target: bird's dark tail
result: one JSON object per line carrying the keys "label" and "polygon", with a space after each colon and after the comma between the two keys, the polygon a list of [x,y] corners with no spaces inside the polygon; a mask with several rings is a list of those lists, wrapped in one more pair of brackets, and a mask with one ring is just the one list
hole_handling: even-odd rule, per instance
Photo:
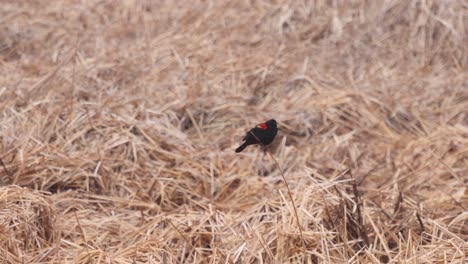
{"label": "bird's dark tail", "polygon": [[246,142],[245,142],[234,151],[237,153],[242,152],[247,146]]}

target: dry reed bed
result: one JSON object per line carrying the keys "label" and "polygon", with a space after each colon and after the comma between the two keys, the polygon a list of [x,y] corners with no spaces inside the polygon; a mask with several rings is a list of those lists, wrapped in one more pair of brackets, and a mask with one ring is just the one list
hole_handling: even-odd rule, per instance
{"label": "dry reed bed", "polygon": [[[1,150],[0,227],[1,263],[381,263],[461,263],[466,261],[468,234],[468,101],[467,2],[460,1],[347,1],[339,4],[323,1],[197,1],[190,4],[173,1],[114,1],[87,1],[17,1],[0,5],[0,70]],[[303,232],[301,238],[290,200],[278,168],[270,156],[252,147],[238,156],[233,151],[247,128],[272,116],[281,122],[280,134],[272,149],[289,183]]]}

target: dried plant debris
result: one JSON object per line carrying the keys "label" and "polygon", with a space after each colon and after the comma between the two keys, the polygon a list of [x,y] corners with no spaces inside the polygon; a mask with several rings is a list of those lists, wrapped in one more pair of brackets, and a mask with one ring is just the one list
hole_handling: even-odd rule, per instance
{"label": "dried plant debris", "polygon": [[[35,1],[3,1],[0,11],[0,263],[466,263],[467,259],[468,203],[468,7],[461,1],[196,1],[189,4],[182,1]],[[269,150],[251,146],[238,155],[233,152],[249,127],[272,118],[278,121],[278,133]]]}

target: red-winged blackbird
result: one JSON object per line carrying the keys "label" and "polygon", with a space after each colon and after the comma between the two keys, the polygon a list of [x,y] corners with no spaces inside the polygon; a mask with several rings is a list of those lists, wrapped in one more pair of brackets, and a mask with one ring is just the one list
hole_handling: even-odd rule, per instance
{"label": "red-winged blackbird", "polygon": [[277,124],[276,120],[272,119],[260,124],[248,131],[246,135],[243,139],[245,142],[235,150],[236,154],[242,151],[249,145],[258,144],[265,146],[271,143],[274,139],[278,131]]}

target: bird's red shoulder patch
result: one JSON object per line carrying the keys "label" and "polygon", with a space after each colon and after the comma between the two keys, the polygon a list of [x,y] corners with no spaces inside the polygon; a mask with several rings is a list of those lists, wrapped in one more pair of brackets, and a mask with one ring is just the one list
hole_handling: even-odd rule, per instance
{"label": "bird's red shoulder patch", "polygon": [[258,125],[257,126],[257,127],[263,130],[264,130],[268,129],[268,125],[266,123],[262,123]]}

